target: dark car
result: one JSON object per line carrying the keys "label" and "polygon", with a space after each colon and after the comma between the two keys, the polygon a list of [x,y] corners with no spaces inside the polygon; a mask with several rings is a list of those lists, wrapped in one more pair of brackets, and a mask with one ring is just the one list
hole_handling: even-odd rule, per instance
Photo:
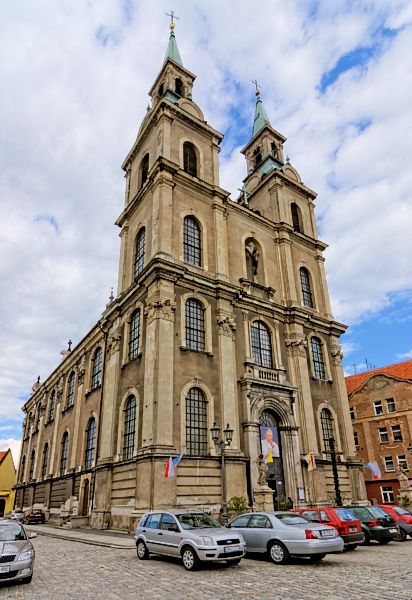
{"label": "dark car", "polygon": [[336,507],[317,507],[315,508],[309,508],[295,509],[294,511],[305,517],[311,522],[320,523],[332,526],[337,530],[344,543],[345,550],[352,550],[365,541],[365,538],[359,518],[348,508]]}
{"label": "dark car", "polygon": [[375,540],[381,544],[385,544],[396,538],[398,531],[395,520],[384,511],[377,506],[368,506],[364,507],[356,506],[357,507],[351,506],[350,509],[362,523],[362,527],[365,537],[364,545],[369,545],[371,541]]}
{"label": "dark car", "polygon": [[40,509],[36,509],[29,512],[25,514],[24,521],[24,522],[28,524],[33,523],[41,523],[41,524],[45,523],[46,517],[45,518],[45,513],[44,511]]}
{"label": "dark car", "polygon": [[392,517],[395,521],[398,528],[398,533],[395,538],[396,541],[405,541],[408,535],[412,538],[412,516],[411,512],[402,507],[398,506],[390,505],[379,505],[379,507]]}

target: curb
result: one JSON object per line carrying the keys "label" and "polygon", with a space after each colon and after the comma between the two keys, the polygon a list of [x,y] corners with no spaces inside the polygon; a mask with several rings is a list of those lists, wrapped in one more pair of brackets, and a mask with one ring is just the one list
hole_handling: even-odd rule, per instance
{"label": "curb", "polygon": [[54,538],[86,544],[91,545],[111,548],[115,549],[134,550],[134,545],[131,539],[131,545],[130,547],[109,542],[91,540],[87,538],[73,537],[64,535],[59,533],[40,531],[37,530],[32,533],[36,533],[40,536],[52,537]]}

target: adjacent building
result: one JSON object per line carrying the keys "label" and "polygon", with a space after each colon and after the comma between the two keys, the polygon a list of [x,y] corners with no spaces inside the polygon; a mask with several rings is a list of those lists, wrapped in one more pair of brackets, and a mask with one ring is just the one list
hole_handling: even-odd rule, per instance
{"label": "adjacent building", "polygon": [[14,488],[16,481],[16,471],[13,460],[11,450],[9,449],[6,451],[0,451],[0,517],[12,511],[14,504],[14,499],[15,493]]}
{"label": "adjacent building", "polygon": [[[33,394],[24,407],[25,419],[16,503],[20,506],[46,507],[52,516],[72,519],[98,527],[128,528],[145,509],[172,506],[206,507],[217,514],[222,503],[221,457],[209,431],[214,425],[230,431],[233,440],[226,452],[227,497],[242,496],[257,506],[264,495],[290,496],[296,505],[333,503],[335,494],[331,464],[331,442],[336,446],[341,493],[346,500],[358,503],[366,498],[361,464],[356,456],[338,339],[345,329],[331,314],[323,255],[326,245],[318,239],[314,209],[315,193],[303,184],[300,175],[284,156],[285,137],[271,126],[258,90],[251,138],[243,149],[247,173],[240,198],[234,202],[219,184],[219,147],[223,136],[209,124],[192,96],[195,77],[182,63],[172,25],[165,61],[149,92],[152,101],[123,165],[126,181],[124,208],[117,221],[121,240],[118,291],[97,323],[44,382],[35,384]],[[184,456],[172,478],[164,478],[166,460],[183,452]],[[313,452],[318,467],[309,474],[304,456]],[[263,456],[262,440],[277,444]],[[266,460],[266,483],[262,482],[262,460]]]}
{"label": "adjacent building", "polygon": [[364,471],[368,500],[376,500],[381,503],[395,503],[399,492],[399,478],[400,470],[405,471],[412,483],[412,360],[363,372],[359,374],[346,377],[346,385],[348,393],[355,445],[358,455],[364,465],[376,461],[382,476],[376,480],[368,467]]}

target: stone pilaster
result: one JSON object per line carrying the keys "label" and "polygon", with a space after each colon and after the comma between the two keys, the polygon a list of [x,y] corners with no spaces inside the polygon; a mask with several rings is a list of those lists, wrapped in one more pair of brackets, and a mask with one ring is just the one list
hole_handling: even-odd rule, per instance
{"label": "stone pilaster", "polygon": [[292,244],[287,234],[283,234],[283,236],[275,240],[277,244],[277,251],[278,265],[281,283],[281,296],[283,301],[288,301],[297,302],[297,295],[295,277],[292,254]]}
{"label": "stone pilaster", "polygon": [[120,253],[119,267],[118,276],[118,285],[117,294],[119,295],[122,291],[126,289],[128,283],[126,279],[128,271],[126,268],[126,261],[128,249],[128,239],[129,227],[126,221],[121,230],[120,235],[121,240]]}
{"label": "stone pilaster", "polygon": [[227,239],[226,210],[224,206],[215,202],[213,205],[214,219],[215,243],[216,269],[216,277],[223,279],[228,279],[229,272],[228,269],[228,258]]}
{"label": "stone pilaster", "polygon": [[173,220],[172,209],[172,202],[174,182],[171,175],[166,173],[166,171],[162,171],[158,177],[153,193],[153,200],[152,204],[153,208],[152,227],[152,256],[160,255],[165,256],[170,259],[172,255],[172,244],[173,240],[172,231],[172,224]]}

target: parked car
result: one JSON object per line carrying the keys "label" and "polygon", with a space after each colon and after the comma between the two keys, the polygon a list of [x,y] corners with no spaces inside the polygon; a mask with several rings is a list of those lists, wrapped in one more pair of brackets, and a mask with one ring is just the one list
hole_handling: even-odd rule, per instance
{"label": "parked car", "polygon": [[344,550],[354,550],[358,545],[363,543],[365,539],[360,520],[348,508],[336,507],[317,507],[315,508],[309,508],[295,509],[290,512],[295,512],[305,517],[311,522],[326,524],[334,527],[344,542]]}
{"label": "parked car", "polygon": [[398,532],[394,538],[397,541],[405,541],[408,535],[412,538],[412,513],[406,509],[402,507],[391,505],[377,505],[395,520],[398,530]]}
{"label": "parked car", "polygon": [[351,506],[350,509],[361,521],[365,539],[364,544],[369,545],[372,540],[378,541],[381,544],[385,544],[394,539],[398,533],[395,520],[377,506],[368,506],[364,507],[356,506]]}
{"label": "parked car", "polygon": [[190,571],[198,568],[201,562],[214,561],[224,561],[229,565],[237,565],[246,552],[245,542],[240,534],[229,531],[218,523],[211,517],[201,511],[181,511],[172,509],[167,511],[153,511],[145,513],[136,528],[135,539],[138,558],[142,560],[149,558],[150,553],[160,554],[168,556],[181,557],[186,570]]}
{"label": "parked car", "polygon": [[291,556],[307,556],[313,563],[321,560],[329,553],[341,552],[344,547],[343,541],[335,528],[327,525],[310,523],[305,517],[291,512],[259,512],[243,514],[230,522],[229,527],[242,535],[246,543],[246,551],[256,553],[267,553],[272,561],[277,564],[284,564],[288,562]]}
{"label": "parked car", "polygon": [[20,522],[23,522],[24,518],[24,512],[21,510],[15,510],[10,513],[9,518]]}
{"label": "parked car", "polygon": [[46,517],[45,518],[45,513],[44,511],[40,509],[36,509],[26,513],[24,517],[24,522],[28,524],[33,523],[45,523]]}
{"label": "parked car", "polygon": [[0,521],[0,581],[6,581],[19,580],[25,583],[30,583],[32,579],[35,553],[33,546],[29,538],[37,537],[37,533],[31,533],[27,534],[23,525],[15,520],[5,519]]}

